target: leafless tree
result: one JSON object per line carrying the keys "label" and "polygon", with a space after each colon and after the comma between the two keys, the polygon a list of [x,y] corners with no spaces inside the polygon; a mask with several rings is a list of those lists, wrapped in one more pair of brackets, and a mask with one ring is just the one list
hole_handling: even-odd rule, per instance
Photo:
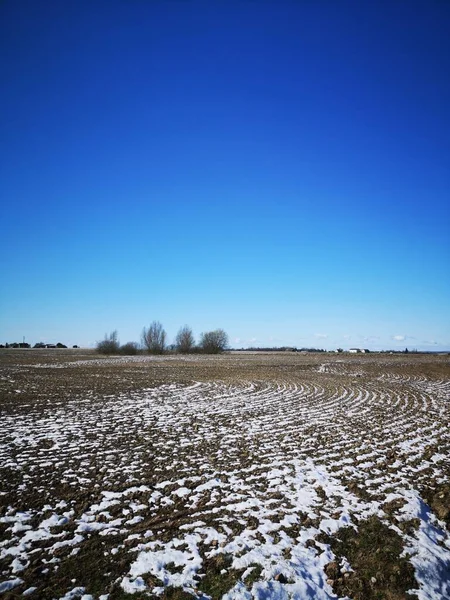
{"label": "leafless tree", "polygon": [[97,342],[96,347],[96,352],[103,354],[118,354],[120,347],[117,330],[116,330],[109,334],[109,337],[106,333],[103,341]]}
{"label": "leafless tree", "polygon": [[186,326],[181,327],[177,334],[175,342],[176,347],[177,351],[184,354],[192,352],[195,345],[195,341],[194,336],[192,330],[189,326],[185,325]]}
{"label": "leafless tree", "polygon": [[200,346],[205,353],[212,354],[223,352],[227,348],[228,344],[228,336],[223,329],[219,329],[201,334]]}
{"label": "leafless tree", "polygon": [[147,328],[144,327],[142,334],[142,340],[143,344],[149,353],[158,354],[163,354],[165,350],[166,342],[166,333],[161,323],[157,321],[153,321],[149,327]]}

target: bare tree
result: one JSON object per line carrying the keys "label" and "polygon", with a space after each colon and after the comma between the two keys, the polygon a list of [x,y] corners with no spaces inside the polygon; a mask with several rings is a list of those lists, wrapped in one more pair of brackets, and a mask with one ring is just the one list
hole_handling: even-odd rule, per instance
{"label": "bare tree", "polygon": [[142,340],[143,344],[149,353],[158,354],[163,354],[165,350],[166,342],[166,333],[161,323],[157,321],[153,321],[148,329],[144,327],[142,334]]}
{"label": "bare tree", "polygon": [[176,336],[175,344],[177,351],[184,354],[192,352],[195,345],[195,341],[194,336],[192,330],[189,326],[185,325],[186,326],[181,327]]}
{"label": "bare tree", "polygon": [[227,348],[228,344],[228,336],[223,329],[219,329],[201,334],[200,346],[205,353],[212,354],[223,352]]}
{"label": "bare tree", "polygon": [[108,336],[106,333],[103,341],[97,342],[96,347],[96,352],[103,354],[118,354],[120,347],[117,330],[115,330]]}

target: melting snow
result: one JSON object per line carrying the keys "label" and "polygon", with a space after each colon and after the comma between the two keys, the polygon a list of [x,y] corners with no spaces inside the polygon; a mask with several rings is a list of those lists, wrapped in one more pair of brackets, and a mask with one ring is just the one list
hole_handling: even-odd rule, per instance
{"label": "melting snow", "polygon": [[[57,568],[61,551],[76,555],[89,535],[118,540],[107,555],[127,552],[131,563],[118,582],[126,593],[160,593],[166,585],[200,590],[205,561],[230,556],[230,570],[245,570],[244,575],[224,596],[226,600],[295,598],[336,599],[323,568],[335,558],[329,547],[316,541],[321,533],[335,534],[340,527],[357,527],[358,520],[374,515],[388,522],[383,505],[402,498],[405,502],[395,513],[398,520],[420,519],[417,532],[397,531],[404,541],[406,554],[415,568],[419,600],[435,600],[450,596],[450,538],[445,526],[431,512],[416,490],[432,476],[446,482],[444,466],[448,457],[440,451],[423,458],[431,440],[449,444],[447,382],[400,381],[395,378],[378,378],[375,384],[349,381],[344,362],[319,367],[320,379],[327,382],[266,383],[170,385],[110,398],[103,403],[75,402],[5,417],[0,455],[4,469],[21,473],[21,491],[37,490],[43,499],[42,506],[20,511],[10,505],[0,519],[7,531],[0,545],[0,557],[6,566],[0,593],[23,585],[22,595],[40,594],[37,587],[26,587],[27,569],[35,551],[40,548],[48,574]],[[55,472],[58,482],[84,492],[88,500],[82,510],[50,495]],[[93,599],[83,586],[66,591],[60,600]],[[258,565],[261,569],[260,580],[246,586],[246,579]],[[344,557],[340,564],[342,574],[353,569]],[[330,385],[332,374],[343,375],[338,384]],[[149,575],[159,584],[149,584]],[[276,580],[282,574],[287,583]]]}

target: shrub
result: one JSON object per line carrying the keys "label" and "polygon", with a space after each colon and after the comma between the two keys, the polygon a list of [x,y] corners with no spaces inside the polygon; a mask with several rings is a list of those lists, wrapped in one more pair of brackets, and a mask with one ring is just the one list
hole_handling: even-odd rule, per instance
{"label": "shrub", "polygon": [[228,336],[223,329],[219,329],[212,331],[201,334],[200,346],[204,352],[210,354],[214,354],[222,352],[227,348],[228,344]]}
{"label": "shrub", "polygon": [[120,349],[120,353],[126,355],[136,355],[138,352],[138,344],[134,342],[127,342],[127,343],[121,346]]}
{"label": "shrub", "polygon": [[105,334],[105,339],[99,342],[97,342],[96,349],[98,353],[110,355],[111,354],[118,354],[120,350],[120,346],[118,338],[117,329],[109,335]]}

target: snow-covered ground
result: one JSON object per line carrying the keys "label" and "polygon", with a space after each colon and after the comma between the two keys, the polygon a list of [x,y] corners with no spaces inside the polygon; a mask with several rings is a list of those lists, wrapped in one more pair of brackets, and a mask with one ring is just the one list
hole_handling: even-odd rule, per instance
{"label": "snow-covered ground", "polygon": [[[354,367],[346,372],[342,363],[322,364],[311,373],[283,379],[281,370],[272,380],[167,384],[96,399],[92,393],[71,402],[53,402],[3,414],[0,453],[2,484],[0,500],[6,499],[0,518],[2,537],[0,544],[0,592],[33,598],[104,599],[118,592],[162,595],[168,586],[178,587],[199,597],[209,592],[202,587],[211,565],[229,586],[222,595],[227,599],[328,599],[337,598],[326,565],[338,560],[340,579],[352,573],[353,567],[345,557],[336,557],[326,539],[346,527],[357,529],[360,523],[374,515],[403,539],[404,553],[414,567],[419,600],[450,598],[450,537],[445,525],[420,495],[423,487],[447,484],[450,436],[448,426],[450,381],[383,374],[371,379]],[[94,545],[101,559],[102,583],[93,585],[78,572],[69,581],[61,575]]]}

